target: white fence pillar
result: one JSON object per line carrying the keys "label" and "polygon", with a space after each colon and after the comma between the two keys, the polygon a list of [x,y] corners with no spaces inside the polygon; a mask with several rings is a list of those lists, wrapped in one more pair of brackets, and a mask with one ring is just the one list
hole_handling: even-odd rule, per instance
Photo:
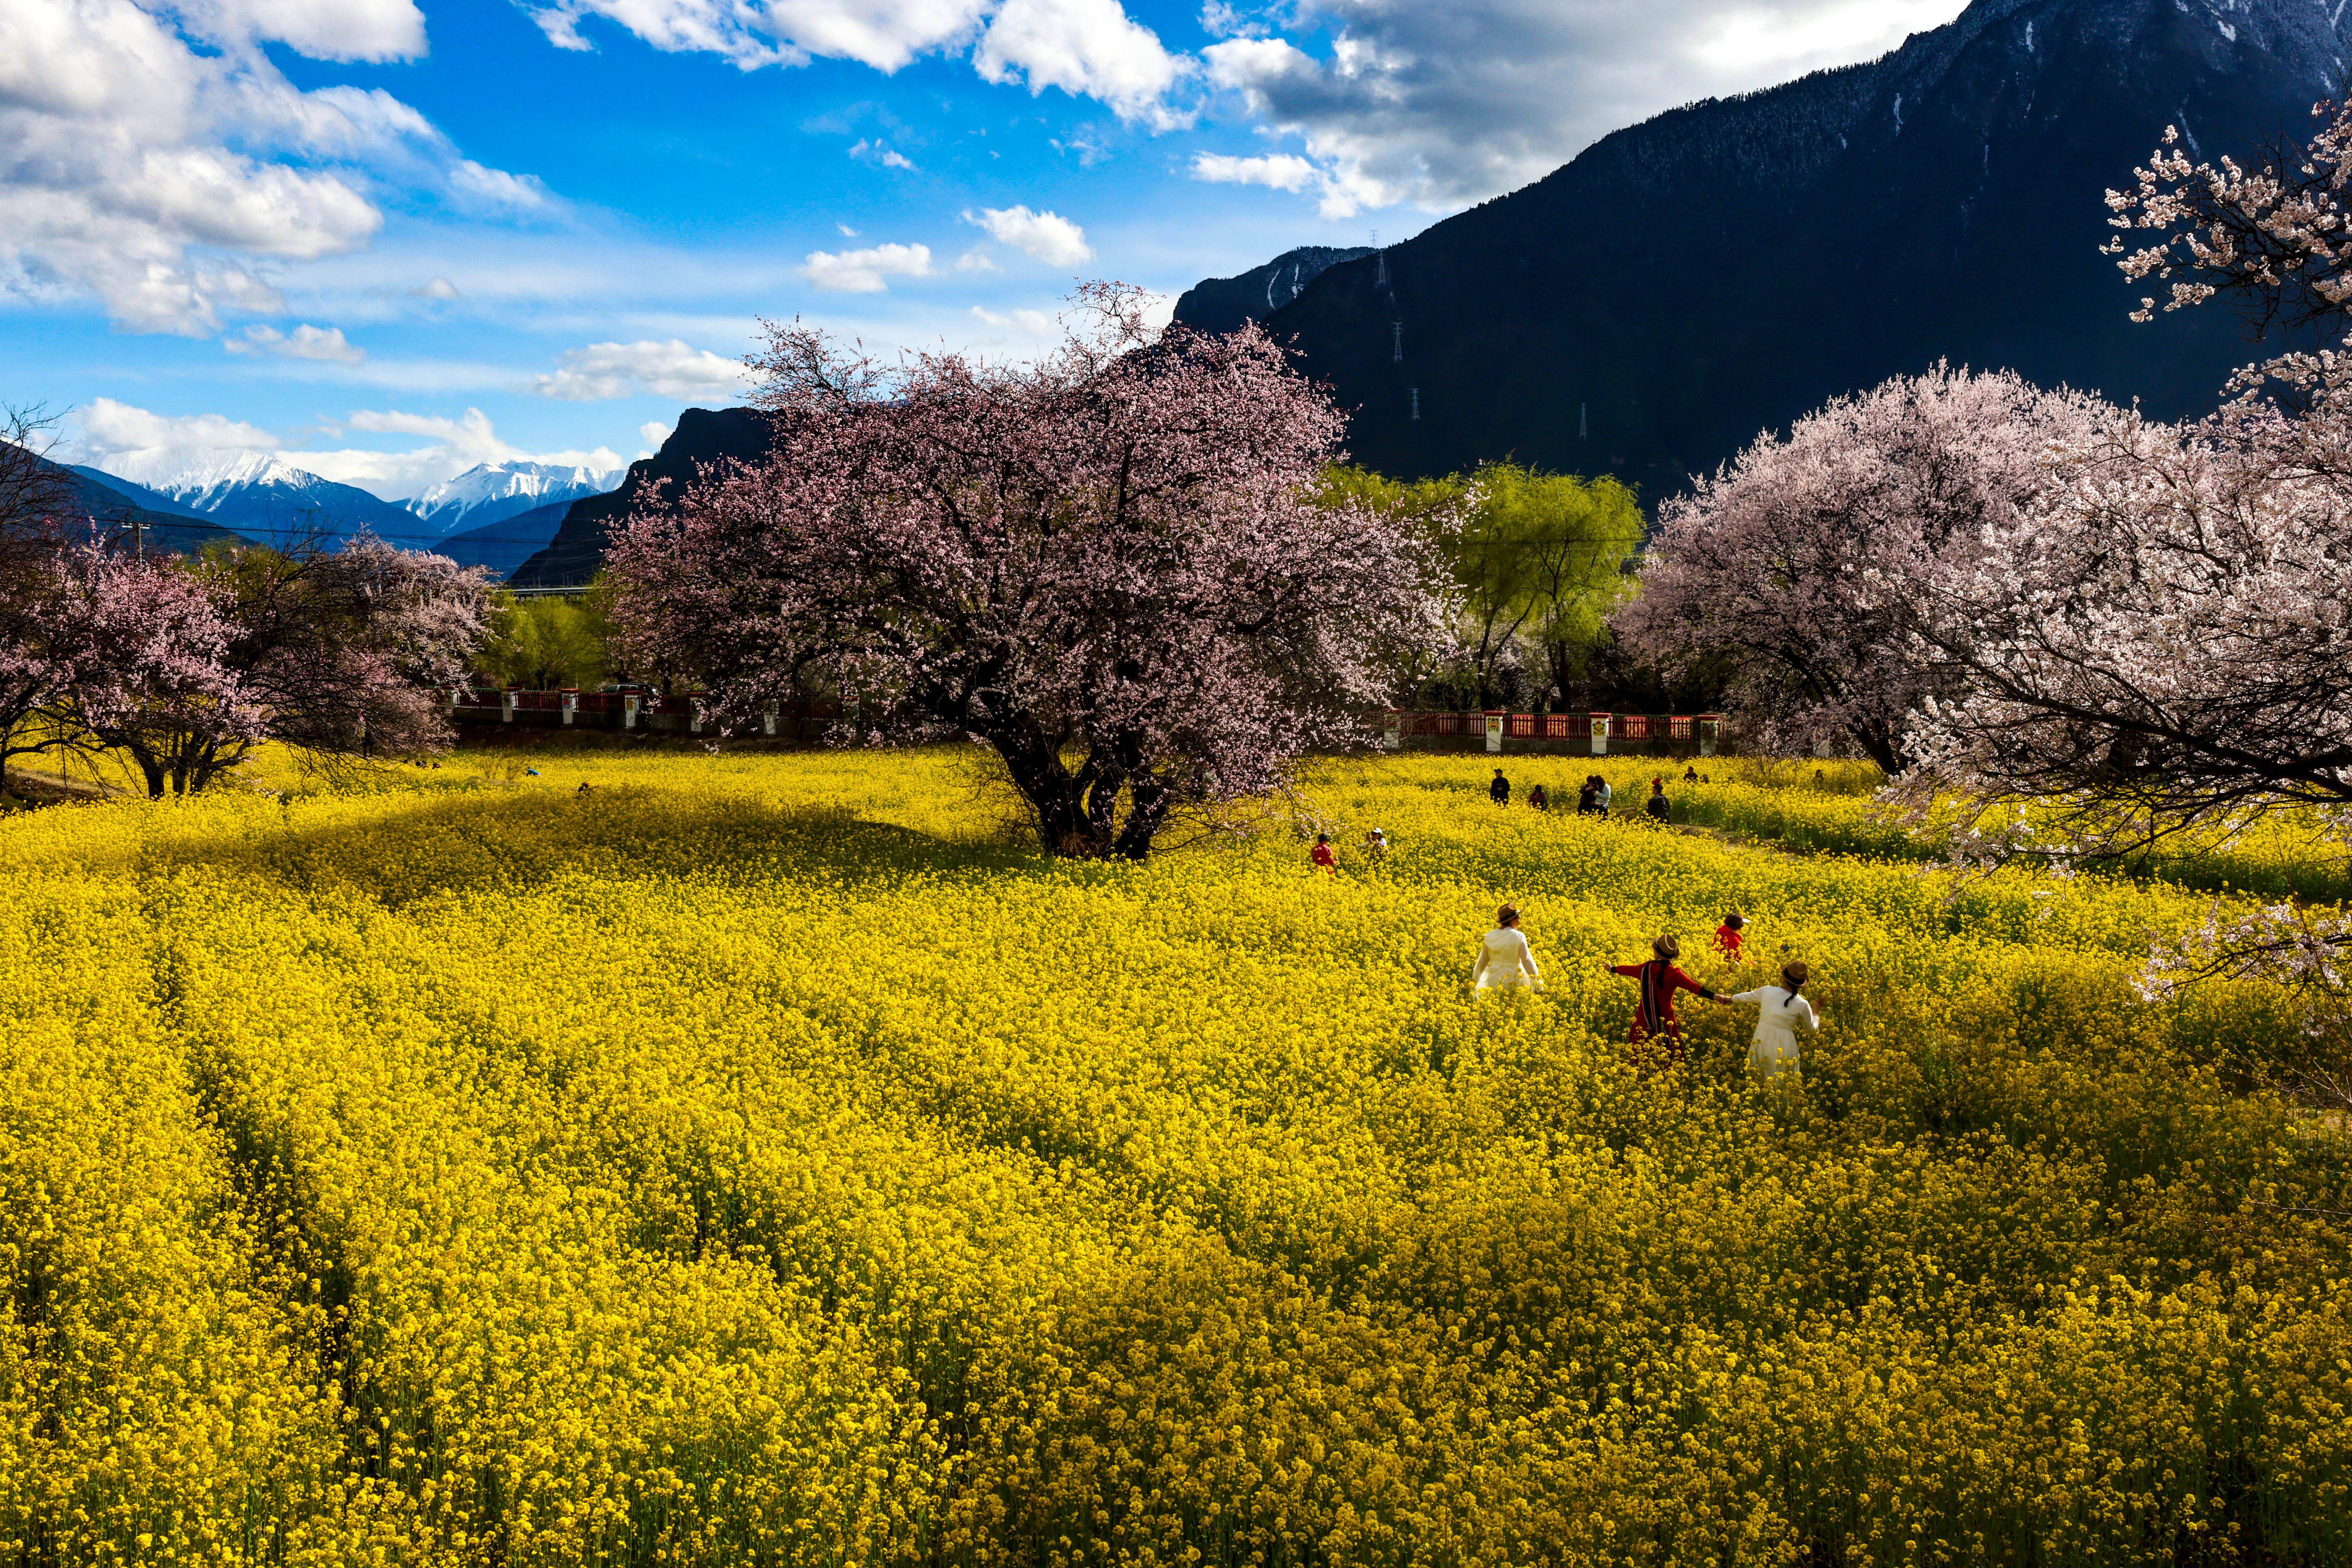
{"label": "white fence pillar", "polygon": [[516,710],[516,694],[510,689],[501,691],[501,723],[509,723],[513,721]]}
{"label": "white fence pillar", "polygon": [[1505,713],[1491,710],[1485,713],[1485,729],[1486,749],[1489,753],[1498,753],[1502,751],[1505,730]]}
{"label": "white fence pillar", "polygon": [[1389,752],[1399,752],[1402,748],[1402,715],[1391,710],[1385,717],[1382,749]]}
{"label": "white fence pillar", "polygon": [[766,705],[763,716],[763,734],[772,737],[777,733],[779,711],[778,705],[772,701]]}
{"label": "white fence pillar", "polygon": [[575,692],[564,692],[562,697],[562,723],[565,726],[572,726],[579,695]]}
{"label": "white fence pillar", "polygon": [[1611,715],[1604,712],[1590,713],[1591,754],[1596,756],[1607,755],[1608,748],[1608,728]]}
{"label": "white fence pillar", "polygon": [[624,708],[624,729],[634,730],[637,725],[640,703],[640,697],[634,693],[625,694]]}

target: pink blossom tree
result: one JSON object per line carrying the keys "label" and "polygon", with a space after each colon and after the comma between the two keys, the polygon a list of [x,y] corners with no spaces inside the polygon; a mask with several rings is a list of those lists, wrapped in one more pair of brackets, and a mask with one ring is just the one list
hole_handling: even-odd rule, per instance
{"label": "pink blossom tree", "polygon": [[1820,739],[1858,749],[1893,774],[1904,765],[1904,740],[1923,700],[1952,688],[1951,653],[1913,635],[1914,584],[1987,563],[1986,533],[2033,510],[2051,481],[2042,456],[2055,445],[2082,437],[2101,415],[2093,399],[2036,388],[2011,373],[1975,374],[1943,366],[1832,402],[1795,423],[1785,437],[1764,434],[1723,468],[1661,508],[1637,596],[1611,618],[1615,631],[1634,652],[1673,672],[1727,656],[1734,666],[1730,706],[1757,739],[1770,748],[1794,751]]}
{"label": "pink blossom tree", "polygon": [[708,684],[707,709],[727,728],[753,726],[766,705],[823,679],[873,732],[906,738],[965,736],[992,747],[1051,854],[1143,858],[1176,812],[1227,803],[1276,786],[1301,753],[1366,739],[1365,710],[1384,697],[1387,658],[1440,635],[1433,563],[1424,537],[1407,522],[1364,507],[1317,504],[1318,476],[1339,451],[1341,416],[1255,327],[1223,337],[1146,329],[1135,290],[1095,285],[1081,292],[1082,326],[1040,363],[1008,367],[942,352],[883,367],[799,325],[772,326],[757,367],[779,438],[772,458],[704,476],[674,515],[635,516],[610,552],[619,646],[633,667],[692,669]]}
{"label": "pink blossom tree", "polygon": [[470,661],[488,634],[492,612],[485,574],[433,553],[402,551],[369,536],[331,551],[311,543],[283,551],[256,547],[213,553],[193,566],[194,578],[216,607],[226,632],[220,657],[236,681],[242,702],[228,706],[152,690],[148,700],[91,714],[93,731],[105,744],[123,750],[155,793],[199,791],[267,738],[324,760],[411,753],[445,748],[453,737],[446,709],[446,692],[468,679]]}

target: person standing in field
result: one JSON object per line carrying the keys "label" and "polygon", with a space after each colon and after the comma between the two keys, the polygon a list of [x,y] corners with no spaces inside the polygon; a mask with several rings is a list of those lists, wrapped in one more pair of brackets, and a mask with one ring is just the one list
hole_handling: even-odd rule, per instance
{"label": "person standing in field", "polygon": [[1311,855],[1312,863],[1318,869],[1336,877],[1336,860],[1330,846],[1328,833],[1318,833]]}
{"label": "person standing in field", "polygon": [[1578,815],[1588,815],[1598,811],[1598,792],[1594,776],[1588,774],[1580,787],[1577,809]]}
{"label": "person standing in field", "polygon": [[1536,810],[1549,812],[1549,797],[1543,785],[1539,784],[1531,788],[1526,800],[1529,807]]}
{"label": "person standing in field", "polygon": [[1523,987],[1540,988],[1541,977],[1526,935],[1518,929],[1520,915],[1515,906],[1506,904],[1497,910],[1496,927],[1483,937],[1473,966],[1474,991]]}
{"label": "person standing in field", "polygon": [[1740,961],[1746,919],[1737,910],[1727,913],[1715,933],[1713,945],[1735,964]]}
{"label": "person standing in field", "polygon": [[1597,811],[1604,819],[1609,816],[1613,797],[1613,790],[1604,775],[1595,774]]}
{"label": "person standing in field", "polygon": [[1497,805],[1507,805],[1509,800],[1510,785],[1502,770],[1497,768],[1489,787],[1490,799]]}
{"label": "person standing in field", "polygon": [[1810,974],[1807,964],[1794,960],[1783,966],[1780,984],[1764,986],[1729,997],[1732,1003],[1759,1003],[1760,1010],[1748,1057],[1751,1071],[1767,1083],[1786,1075],[1794,1079],[1799,1074],[1800,1062],[1796,1026],[1801,1021],[1816,1034],[1823,1022],[1808,999],[1798,994]]}
{"label": "person standing in field", "polygon": [[1676,992],[1686,991],[1720,1005],[1724,999],[1678,968],[1679,945],[1673,935],[1661,935],[1653,942],[1653,960],[1636,964],[1609,966],[1609,973],[1638,981],[1639,995],[1630,1034],[1630,1043],[1638,1049],[1653,1039],[1661,1042],[1668,1065],[1679,1065],[1685,1056],[1679,1020],[1675,1006]]}
{"label": "person standing in field", "polygon": [[1369,859],[1376,863],[1385,858],[1389,849],[1389,844],[1383,830],[1376,826],[1370,829],[1366,837],[1365,852]]}
{"label": "person standing in field", "polygon": [[1651,818],[1662,823],[1669,822],[1671,810],[1670,801],[1664,793],[1663,781],[1654,779],[1652,794],[1644,805],[1644,812]]}

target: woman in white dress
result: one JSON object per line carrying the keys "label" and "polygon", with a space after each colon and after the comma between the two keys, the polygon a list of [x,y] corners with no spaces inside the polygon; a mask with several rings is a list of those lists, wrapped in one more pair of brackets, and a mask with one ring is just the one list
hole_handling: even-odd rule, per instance
{"label": "woman in white dress", "polygon": [[1801,1021],[1816,1033],[1822,1022],[1809,1000],[1799,994],[1810,973],[1803,962],[1790,962],[1782,969],[1782,984],[1761,987],[1727,998],[1734,1003],[1758,1003],[1761,1010],[1750,1047],[1750,1069],[1768,1082],[1785,1073],[1795,1076],[1800,1068],[1796,1026]]}
{"label": "woman in white dress", "polygon": [[1483,937],[1474,966],[1474,989],[1479,991],[1516,987],[1540,988],[1540,973],[1525,934],[1518,930],[1519,913],[1514,906],[1506,904],[1497,911],[1496,927]]}

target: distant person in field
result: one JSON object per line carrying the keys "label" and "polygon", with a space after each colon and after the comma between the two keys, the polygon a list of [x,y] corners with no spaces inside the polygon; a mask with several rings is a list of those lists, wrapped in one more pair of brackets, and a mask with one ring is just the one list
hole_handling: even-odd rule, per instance
{"label": "distant person in field", "polygon": [[1529,808],[1549,812],[1549,797],[1543,785],[1539,784],[1531,788],[1526,799]]}
{"label": "distant person in field", "polygon": [[1383,830],[1376,826],[1370,830],[1366,837],[1365,852],[1369,859],[1376,863],[1385,858],[1389,851],[1389,843]]}
{"label": "distant person in field", "polygon": [[1510,785],[1502,770],[1497,768],[1489,787],[1490,799],[1497,805],[1507,805],[1510,795]]}
{"label": "distant person in field", "polygon": [[1336,877],[1336,859],[1331,848],[1328,833],[1318,833],[1311,855],[1312,863],[1317,868]]}
{"label": "distant person in field", "polygon": [[1799,994],[1810,973],[1805,963],[1793,961],[1783,966],[1780,984],[1763,986],[1728,998],[1733,1003],[1758,1003],[1761,1010],[1751,1044],[1749,1060],[1751,1071],[1765,1081],[1798,1074],[1800,1062],[1796,1026],[1801,1022],[1816,1033],[1823,1022],[1808,999]]}
{"label": "distant person in field", "polygon": [[1685,1055],[1680,1021],[1674,1007],[1677,991],[1687,991],[1711,1002],[1722,1003],[1724,999],[1678,968],[1679,947],[1675,937],[1663,934],[1653,942],[1653,960],[1636,964],[1609,966],[1609,973],[1638,981],[1639,995],[1630,1034],[1630,1043],[1638,1048],[1653,1039],[1661,1043],[1668,1064],[1680,1064]]}
{"label": "distant person in field", "polygon": [[1715,933],[1714,942],[1716,948],[1735,963],[1740,960],[1744,929],[1747,923],[1745,917],[1736,910],[1727,913]]}
{"label": "distant person in field", "polygon": [[1644,812],[1651,818],[1662,823],[1669,822],[1671,810],[1670,801],[1664,793],[1663,780],[1654,780],[1652,793],[1644,805]]}
{"label": "distant person in field", "polygon": [[1497,910],[1496,927],[1482,938],[1472,973],[1475,991],[1519,987],[1540,988],[1541,977],[1528,942],[1519,927],[1519,910],[1507,903]]}
{"label": "distant person in field", "polygon": [[1698,783],[1701,777],[1695,766],[1696,765],[1686,766],[1683,780],[1686,783]]}
{"label": "distant person in field", "polygon": [[1595,774],[1597,810],[1603,818],[1609,816],[1613,798],[1613,790],[1604,775]]}
{"label": "distant person in field", "polygon": [[1580,787],[1577,809],[1578,815],[1590,815],[1598,811],[1598,788],[1593,775],[1587,775]]}

